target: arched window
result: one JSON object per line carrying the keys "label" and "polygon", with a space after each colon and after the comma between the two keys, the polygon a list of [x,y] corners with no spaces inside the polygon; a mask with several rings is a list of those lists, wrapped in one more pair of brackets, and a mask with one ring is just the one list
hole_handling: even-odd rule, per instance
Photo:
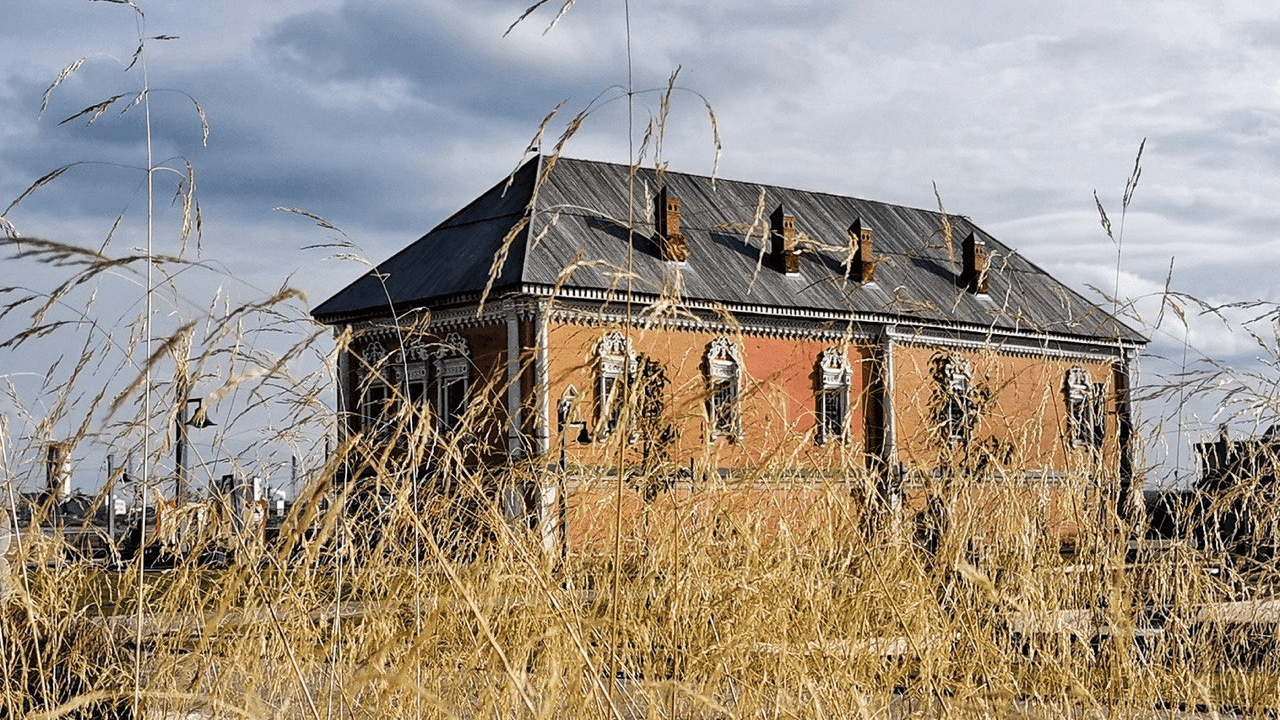
{"label": "arched window", "polygon": [[467,409],[472,360],[470,347],[465,339],[455,332],[448,334],[435,353],[434,368],[435,372],[436,404],[440,432],[445,432],[456,428]]}
{"label": "arched window", "polygon": [[632,371],[635,360],[628,338],[615,331],[606,334],[600,341],[596,349],[596,390],[597,418],[596,429],[597,439],[602,439],[616,429],[622,421],[625,381]]}
{"label": "arched window", "polygon": [[820,444],[844,440],[847,436],[848,403],[851,374],[846,354],[836,347],[829,347],[820,354],[818,361],[818,386],[816,396],[817,428],[816,441]]}
{"label": "arched window", "polygon": [[712,441],[724,435],[737,440],[741,434],[740,388],[741,384],[741,361],[738,347],[727,338],[720,337],[710,342],[706,356],[706,368],[708,411]]}
{"label": "arched window", "polygon": [[1106,431],[1105,399],[1106,395],[1105,384],[1093,382],[1084,367],[1074,366],[1067,371],[1064,390],[1067,404],[1068,436],[1073,447],[1089,447],[1097,450],[1102,447]]}

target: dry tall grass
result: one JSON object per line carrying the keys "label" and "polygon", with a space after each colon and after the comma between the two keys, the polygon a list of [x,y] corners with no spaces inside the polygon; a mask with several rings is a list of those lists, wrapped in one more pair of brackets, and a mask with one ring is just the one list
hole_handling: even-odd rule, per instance
{"label": "dry tall grass", "polygon": [[[281,717],[954,717],[1151,712],[1173,706],[1276,708],[1274,619],[1249,623],[1263,605],[1219,605],[1263,584],[1222,576],[1232,567],[1186,547],[1127,562],[1123,542],[1088,542],[1069,558],[1034,533],[972,548],[972,527],[950,526],[936,553],[926,552],[907,523],[880,526],[872,535],[834,533],[821,523],[804,533],[760,532],[775,516],[717,508],[732,501],[734,488],[703,489],[702,509],[718,522],[676,525],[662,500],[646,511],[649,521],[624,528],[623,555],[547,555],[534,536],[503,520],[492,487],[465,488],[446,503],[389,467],[376,488],[336,485],[341,452],[313,480],[277,542],[263,545],[245,538],[228,567],[208,567],[192,558],[167,571],[68,560],[61,537],[29,534],[15,558],[17,589],[4,601],[2,695],[7,716],[101,716],[111,708],[127,717],[137,692],[143,714],[204,712],[212,716]],[[489,536],[460,557],[457,536],[445,532],[464,503]],[[819,503],[830,518],[859,513],[848,491],[832,487]],[[1085,535],[1106,538],[1108,529],[1094,526]]]}
{"label": "dry tall grass", "polygon": [[[62,387],[46,414],[31,412],[28,433],[0,432],[0,481],[10,492],[40,482],[42,443],[49,439],[131,448],[144,495],[167,496],[176,407],[202,386],[206,404],[232,414],[224,425],[254,424],[263,443],[301,455],[306,489],[273,540],[256,531],[172,534],[173,567],[157,570],[141,552],[118,563],[85,560],[75,550],[71,531],[21,534],[7,555],[12,589],[0,603],[0,709],[5,717],[343,717],[467,718],[1156,716],[1172,708],[1279,708],[1271,564],[1255,557],[1250,565],[1182,543],[1158,554],[1128,552],[1135,529],[1101,504],[1078,508],[1081,541],[1067,556],[1042,528],[1027,523],[982,544],[975,514],[959,511],[979,482],[995,507],[1025,504],[1025,488],[963,473],[931,491],[946,514],[927,543],[916,515],[867,514],[864,493],[876,480],[850,466],[840,482],[814,485],[806,518],[779,525],[776,507],[743,508],[734,498],[746,488],[704,480],[660,494],[619,525],[613,552],[549,554],[537,536],[504,516],[499,501],[503,485],[546,470],[517,466],[499,475],[471,472],[475,440],[492,435],[485,398],[502,398],[503,387],[479,391],[460,428],[441,436],[425,416],[406,409],[378,441],[357,435],[327,453],[316,448],[333,417],[321,401],[326,372],[293,374],[322,338],[288,288],[253,302],[191,302],[178,288],[178,268],[205,268],[179,256],[125,255],[19,236],[10,230],[11,260],[64,268],[66,280],[50,291],[8,288],[4,316],[32,309],[28,323],[1,342],[17,348],[72,334],[80,343],[54,366]],[[140,317],[105,329],[95,321],[95,285],[119,273],[167,273],[147,286],[183,320],[151,332]],[[1071,498],[1098,497],[1085,475],[1063,481]],[[607,511],[642,494],[618,484]],[[427,484],[416,470],[427,459],[443,473]],[[184,200],[181,227],[193,228],[195,204]],[[208,547],[232,551],[226,563],[209,563]],[[662,478],[638,477],[632,486],[664,486]],[[685,522],[694,504],[705,522]]]}

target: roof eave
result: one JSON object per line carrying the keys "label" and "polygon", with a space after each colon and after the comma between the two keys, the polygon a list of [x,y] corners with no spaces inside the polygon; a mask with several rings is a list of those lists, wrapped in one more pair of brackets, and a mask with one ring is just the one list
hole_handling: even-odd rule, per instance
{"label": "roof eave", "polygon": [[[1140,350],[1150,343],[1148,339],[1116,321],[1133,335],[1129,337],[1074,334],[1023,328],[1012,328],[961,322],[938,321],[916,316],[820,308],[809,308],[743,304],[692,298],[680,298],[681,305],[693,310],[722,310],[734,315],[750,315],[776,317],[791,317],[801,321],[824,322],[849,322],[867,325],[896,326],[938,330],[948,332],[979,333],[993,336],[1016,337],[1026,340],[1042,340],[1048,342],[1095,345]],[[524,284],[519,291],[521,295],[548,297],[599,302],[625,303],[628,299],[626,292],[548,286],[543,284]],[[629,299],[635,303],[648,303],[660,299],[658,295],[632,292]]]}

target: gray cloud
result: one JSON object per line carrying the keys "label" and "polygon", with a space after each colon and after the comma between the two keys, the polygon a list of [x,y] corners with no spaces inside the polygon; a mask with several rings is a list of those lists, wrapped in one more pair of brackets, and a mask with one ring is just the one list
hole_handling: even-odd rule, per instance
{"label": "gray cloud", "polygon": [[[714,153],[703,96],[715,107],[725,145],[721,175],[933,207],[935,182],[948,211],[965,214],[1072,284],[1109,287],[1116,281],[1115,247],[1102,233],[1091,195],[1096,188],[1114,219],[1139,141],[1147,137],[1142,178],[1126,220],[1120,287],[1136,295],[1159,294],[1172,256],[1177,288],[1218,301],[1275,297],[1280,149],[1280,27],[1265,9],[1144,1],[1120,5],[1094,0],[1068,4],[910,0],[900,3],[764,2],[654,0],[631,10],[635,141],[657,111],[657,93],[678,65],[680,86],[664,138],[665,158],[679,171],[710,172]],[[201,101],[213,128],[205,148],[189,99],[157,92],[153,105],[157,157],[182,156],[195,164],[206,218],[206,256],[257,288],[273,288],[290,276],[318,301],[364,270],[300,248],[326,238],[306,222],[273,212],[275,206],[301,206],[342,224],[370,259],[380,261],[511,171],[542,117],[558,102],[568,101],[545,142],[551,143],[569,118],[602,93],[602,100],[568,148],[571,155],[627,160],[627,47],[620,4],[581,0],[551,33],[541,35],[554,12],[541,11],[502,38],[529,0],[435,0],[430,3],[228,0],[224,3],[147,5],[146,33],[181,36],[152,46],[147,67],[154,87],[181,89]],[[41,175],[64,163],[87,159],[109,165],[79,168],[31,197],[12,218],[26,232],[97,246],[119,212],[128,215],[114,242],[121,248],[139,245],[139,175],[122,167],[144,163],[139,113],[108,113],[92,129],[57,121],[112,93],[137,89],[137,77],[119,72],[136,45],[134,17],[123,5],[45,0],[8,8],[0,37],[10,59],[0,73],[0,204]],[[1246,363],[1257,355],[1238,336],[1196,324],[1191,338]],[[79,55],[93,56],[83,69],[55,92],[49,112],[37,118],[41,94],[60,68]],[[39,368],[47,358],[8,358],[10,368]],[[166,205],[162,239],[172,245],[175,219]]]}

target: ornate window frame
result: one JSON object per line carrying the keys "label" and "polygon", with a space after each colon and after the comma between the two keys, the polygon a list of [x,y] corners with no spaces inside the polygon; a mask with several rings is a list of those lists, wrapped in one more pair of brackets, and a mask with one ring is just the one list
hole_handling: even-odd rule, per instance
{"label": "ornate window frame", "polygon": [[358,390],[360,427],[364,430],[367,436],[378,437],[385,435],[390,427],[389,414],[393,398],[392,386],[394,381],[390,376],[394,371],[394,357],[381,342],[373,341],[365,345],[360,354],[363,364]]}
{"label": "ornate window frame", "polygon": [[635,372],[636,358],[629,338],[616,330],[605,334],[597,344],[595,353],[596,373],[596,439],[603,440],[620,427],[624,420],[624,383]]}
{"label": "ornate window frame", "polygon": [[933,373],[936,384],[938,402],[935,408],[937,426],[944,445],[950,449],[971,442],[977,420],[979,405],[973,379],[973,369],[970,361],[955,354],[948,353],[935,356]]}
{"label": "ornate window frame", "polygon": [[709,432],[709,439],[713,441],[721,437],[728,437],[732,440],[742,440],[741,403],[741,354],[738,346],[727,337],[719,337],[710,342],[704,359],[707,388],[707,412]]}
{"label": "ornate window frame", "polygon": [[1067,370],[1064,383],[1064,391],[1067,413],[1067,433],[1070,447],[1086,447],[1096,450],[1101,450],[1106,436],[1106,387],[1104,383],[1093,383],[1090,375],[1082,366],[1076,365]]}
{"label": "ornate window frame", "polygon": [[468,408],[469,402],[472,364],[472,353],[469,343],[458,332],[450,332],[435,351],[433,363],[437,425],[439,432],[443,433],[455,429]]}
{"label": "ornate window frame", "polygon": [[817,375],[818,385],[815,395],[816,426],[815,441],[820,445],[848,440],[849,434],[848,423],[849,397],[851,382],[851,370],[846,353],[833,346],[825,349],[819,356],[817,364]]}
{"label": "ornate window frame", "polygon": [[405,409],[408,413],[408,427],[411,432],[420,426],[420,420],[430,412],[431,400],[431,370],[430,363],[432,352],[428,346],[419,342],[408,343],[404,353],[403,370],[403,395],[406,405]]}

